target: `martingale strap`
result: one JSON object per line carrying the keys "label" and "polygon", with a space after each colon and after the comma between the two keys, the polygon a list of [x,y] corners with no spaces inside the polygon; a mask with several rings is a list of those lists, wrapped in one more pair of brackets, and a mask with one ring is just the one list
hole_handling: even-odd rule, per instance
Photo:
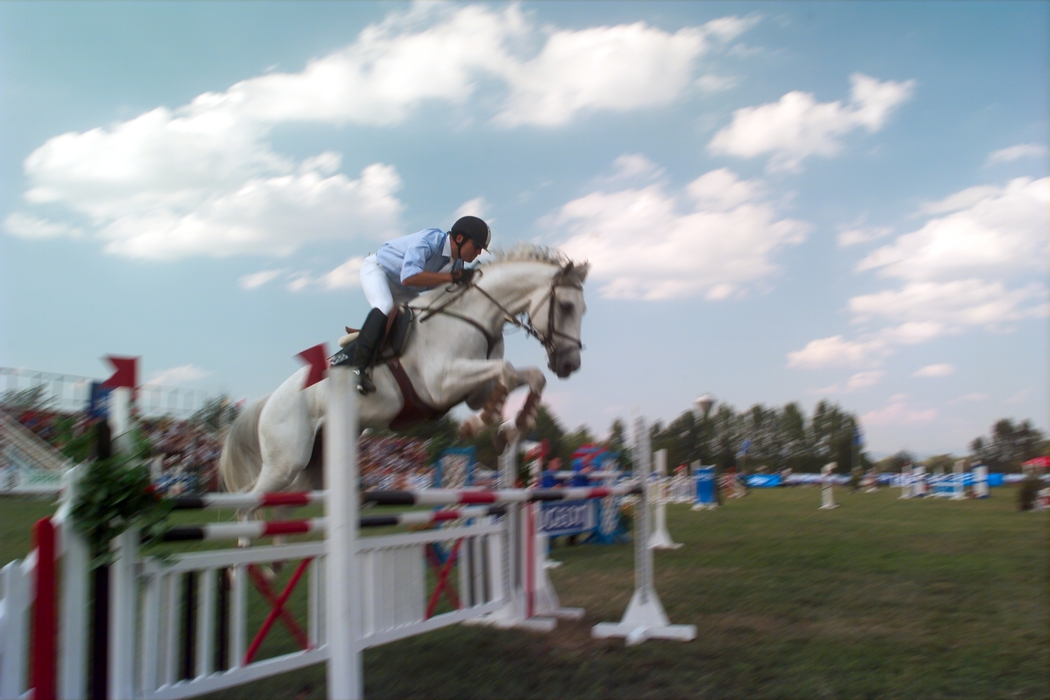
{"label": "martingale strap", "polygon": [[390,428],[396,430],[406,429],[424,422],[436,420],[445,415],[449,409],[442,410],[433,407],[423,401],[419,396],[399,359],[394,358],[386,362],[398,385],[403,397],[403,406],[401,410],[391,423]]}

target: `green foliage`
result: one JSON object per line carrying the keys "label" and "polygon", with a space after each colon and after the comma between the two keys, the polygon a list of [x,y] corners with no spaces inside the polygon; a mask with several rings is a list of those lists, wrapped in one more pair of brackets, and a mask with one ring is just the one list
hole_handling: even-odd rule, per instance
{"label": "green foliage", "polygon": [[6,390],[0,398],[0,406],[13,413],[29,410],[52,410],[55,400],[53,396],[48,396],[44,384],[21,390]]}
{"label": "green foliage", "polygon": [[971,444],[972,457],[978,463],[986,465],[993,472],[1019,472],[1022,463],[1043,454],[1045,448],[1044,434],[1033,426],[1029,420],[1025,420],[1015,425],[1012,420],[1004,418],[994,422],[989,436],[976,438]]}
{"label": "green foliage", "polygon": [[92,568],[113,562],[114,555],[109,546],[110,541],[133,525],[138,525],[148,538],[155,537],[167,530],[166,518],[171,510],[171,504],[162,500],[152,486],[147,467],[117,456],[106,460],[97,460],[89,464],[77,487],[77,498],[72,508],[73,527],[88,540],[93,556]]}
{"label": "green foliage", "polygon": [[1022,482],[1017,492],[1018,509],[1022,511],[1032,510],[1035,508],[1039,490],[1043,487],[1040,480],[1034,473],[1029,473]]}
{"label": "green foliage", "polygon": [[191,416],[190,421],[201,424],[211,432],[221,432],[233,423],[239,412],[237,405],[224,393],[223,395],[207,400],[204,405]]}
{"label": "green foliage", "polygon": [[[427,441],[427,456],[430,463],[435,462],[446,449],[462,444],[459,437],[459,425],[457,421],[447,414],[436,421],[424,423],[396,434]],[[378,433],[384,433],[395,434],[389,431],[378,431]]]}

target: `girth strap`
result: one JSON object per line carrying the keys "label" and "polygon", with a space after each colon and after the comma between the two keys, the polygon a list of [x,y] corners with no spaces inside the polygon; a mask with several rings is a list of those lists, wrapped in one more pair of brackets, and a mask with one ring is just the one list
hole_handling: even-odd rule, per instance
{"label": "girth strap", "polygon": [[390,369],[400,389],[403,399],[403,406],[400,412],[392,421],[389,427],[394,430],[400,430],[409,428],[421,423],[435,420],[445,415],[449,409],[439,410],[426,403],[420,398],[399,359],[394,357],[386,363]]}

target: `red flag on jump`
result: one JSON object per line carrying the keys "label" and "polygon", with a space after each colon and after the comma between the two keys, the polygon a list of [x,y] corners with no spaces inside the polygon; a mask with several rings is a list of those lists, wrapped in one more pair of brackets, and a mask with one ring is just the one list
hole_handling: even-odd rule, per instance
{"label": "red flag on jump", "polygon": [[301,352],[297,356],[303,359],[310,366],[310,370],[304,383],[303,389],[307,388],[319,382],[325,378],[328,365],[328,357],[326,352],[324,342]]}
{"label": "red flag on jump", "polygon": [[123,387],[134,389],[137,387],[137,362],[139,358],[135,357],[126,357],[106,356],[104,359],[114,367],[115,371],[113,375],[103,382],[102,386],[108,388],[114,388]]}

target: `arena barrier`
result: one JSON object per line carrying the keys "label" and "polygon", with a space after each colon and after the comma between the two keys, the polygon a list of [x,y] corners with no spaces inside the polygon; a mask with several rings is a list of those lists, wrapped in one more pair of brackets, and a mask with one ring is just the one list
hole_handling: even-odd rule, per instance
{"label": "arena barrier", "polygon": [[[132,528],[113,541],[118,556],[109,573],[110,601],[106,674],[109,698],[187,698],[326,661],[329,698],[360,698],[363,691],[361,658],[362,650],[460,622],[541,630],[553,629],[557,617],[580,617],[581,610],[562,608],[542,562],[537,521],[538,504],[568,498],[597,498],[640,493],[635,528],[635,592],[621,622],[594,625],[593,637],[623,637],[629,645],[653,638],[687,641],[696,637],[694,625],[670,625],[654,588],[649,534],[648,479],[612,487],[553,490],[499,489],[491,492],[442,490],[357,493],[356,396],[350,371],[335,367],[330,372],[328,428],[325,433],[325,492],[268,495],[220,494],[178,499],[179,508],[221,508],[324,503],[324,518],[264,523],[219,523],[171,529],[169,540],[205,540],[314,532],[325,539],[281,545],[187,553],[158,558],[139,554],[141,534]],[[4,567],[0,659],[0,694],[5,698],[80,698],[96,695],[87,688],[90,571],[87,544],[66,524],[81,469],[70,471],[62,505],[54,518],[39,522],[35,554]],[[454,509],[360,516],[360,502],[453,505]],[[371,537],[359,537],[360,529],[396,524],[445,524],[446,528]],[[280,624],[298,649],[264,658],[261,650],[270,632]],[[255,586],[271,608],[261,626],[251,630],[248,612],[249,585]],[[290,578],[278,591],[260,571],[263,564],[294,562]],[[650,471],[648,431],[640,418],[635,429],[641,476]],[[299,621],[284,606],[298,587],[305,588],[306,617]],[[445,544],[446,560],[429,563],[424,553],[433,544]],[[428,581],[428,563],[435,575]]]}

